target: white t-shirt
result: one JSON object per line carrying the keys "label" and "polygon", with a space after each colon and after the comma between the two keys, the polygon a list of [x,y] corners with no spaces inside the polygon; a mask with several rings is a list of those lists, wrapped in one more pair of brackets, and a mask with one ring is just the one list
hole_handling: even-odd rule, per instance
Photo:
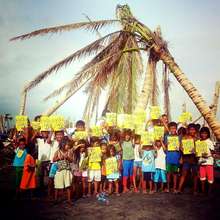
{"label": "white t-shirt", "polygon": [[135,157],[134,161],[142,161],[142,157],[141,159],[139,149],[140,148],[140,144],[135,144],[134,151],[134,157]]}
{"label": "white t-shirt", "polygon": [[52,163],[53,161],[53,159],[55,154],[58,149],[59,151],[59,143],[55,140],[54,140],[51,145],[50,160]]}
{"label": "white t-shirt", "polygon": [[199,158],[199,162],[203,161],[202,162],[202,165],[213,165],[214,163],[214,159],[211,154],[211,150],[212,151],[214,150],[214,146],[213,142],[209,139],[204,140],[206,141],[208,148],[208,158],[199,157],[201,158]]}
{"label": "white t-shirt", "polygon": [[157,150],[157,157],[155,159],[155,168],[162,169],[162,170],[166,170],[166,155],[162,147],[161,148]]}
{"label": "white t-shirt", "polygon": [[46,141],[45,142],[43,138],[37,138],[36,141],[37,141],[38,151],[38,160],[41,161],[49,161],[50,159],[51,148],[51,144],[48,144]]}

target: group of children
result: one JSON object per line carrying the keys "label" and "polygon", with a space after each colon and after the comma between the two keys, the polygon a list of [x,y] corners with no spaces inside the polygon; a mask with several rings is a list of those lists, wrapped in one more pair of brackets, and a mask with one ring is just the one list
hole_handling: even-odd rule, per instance
{"label": "group of children", "polygon": [[[32,190],[38,187],[42,190],[45,190],[45,182],[48,187],[48,196],[52,196],[57,201],[65,188],[66,189],[67,199],[71,204],[73,194],[74,196],[86,198],[104,191],[110,195],[114,193],[119,197],[122,193],[139,192],[152,194],[156,192],[165,192],[182,193],[186,182],[193,182],[192,193],[197,195],[201,184],[201,192],[205,194],[206,186],[206,182],[208,182],[210,193],[214,178],[213,160],[214,146],[210,138],[210,133],[209,128],[203,126],[200,130],[194,123],[190,124],[186,127],[177,128],[177,123],[173,122],[167,123],[161,120],[165,130],[164,137],[159,138],[154,140],[153,144],[143,145],[142,143],[141,136],[128,128],[122,131],[113,128],[109,128],[107,133],[101,137],[92,136],[85,139],[77,140],[73,134],[69,135],[63,131],[57,131],[54,133],[48,131],[34,132],[28,143],[24,136],[19,137],[16,142],[15,157],[13,164],[16,172],[16,184],[18,192],[22,190]],[[184,146],[187,140],[191,140],[194,145],[197,140],[205,141],[207,146],[207,151],[199,156],[198,156],[193,148],[190,153],[184,155]],[[85,123],[81,120],[76,123],[76,131],[85,131]],[[175,149],[170,150],[168,148],[171,138],[176,138],[177,142]]]}

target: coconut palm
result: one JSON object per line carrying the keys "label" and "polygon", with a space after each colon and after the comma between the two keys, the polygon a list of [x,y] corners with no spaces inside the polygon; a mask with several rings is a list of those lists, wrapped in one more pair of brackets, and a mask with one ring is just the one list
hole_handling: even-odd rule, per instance
{"label": "coconut palm", "polygon": [[[35,86],[52,73],[57,71],[62,67],[67,64],[86,55],[97,54],[93,59],[93,63],[88,62],[93,65],[104,62],[92,72],[87,70],[89,66],[84,66],[84,71],[76,75],[77,81],[73,80],[73,84],[69,88],[69,93],[80,86],[85,80],[91,81],[90,76],[93,80],[96,77],[103,80],[105,85],[109,78],[120,80],[123,75],[117,74],[125,70],[125,64],[130,62],[125,62],[121,64],[125,53],[138,52],[142,49],[150,51],[159,59],[167,66],[179,83],[182,86],[205,119],[215,135],[220,140],[220,126],[209,107],[204,100],[198,91],[185,75],[177,64],[164,43],[165,42],[146,26],[135,18],[132,14],[128,5],[118,5],[116,9],[118,20],[91,22],[87,22],[75,24],[43,29],[19,36],[13,39],[24,39],[39,35],[43,35],[45,34],[85,27],[94,30],[108,24],[119,21],[122,26],[122,30],[109,34],[76,52],[63,60],[54,65],[46,71],[42,73],[31,82],[24,90],[29,90]],[[117,99],[109,100],[110,95],[107,96],[108,103],[114,101],[121,104],[119,100],[125,100],[121,96],[127,97],[129,95],[126,88],[122,91],[128,94],[119,93],[118,89],[114,90],[115,84],[112,88],[109,93]],[[99,46],[104,42],[108,41],[107,46],[103,49]],[[121,107],[126,111],[130,111],[128,106],[125,107],[124,102]],[[123,83],[132,84],[131,82],[126,82],[129,77],[125,77]],[[68,87],[62,87],[61,91]],[[131,46],[137,45],[131,49]],[[107,58],[112,55],[111,59]],[[132,44],[127,42],[135,42]],[[141,101],[145,101],[143,98]],[[129,58],[131,61],[130,54]],[[105,72],[100,72],[101,70]]]}
{"label": "coconut palm", "polygon": [[211,106],[214,116],[217,117],[216,115],[217,113],[219,99],[220,93],[220,81],[217,81],[215,85],[215,89],[213,101],[213,105]]}

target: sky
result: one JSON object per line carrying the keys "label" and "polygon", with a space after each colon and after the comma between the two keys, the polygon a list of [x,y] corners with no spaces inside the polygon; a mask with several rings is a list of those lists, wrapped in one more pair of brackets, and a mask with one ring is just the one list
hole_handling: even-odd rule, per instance
{"label": "sky", "polygon": [[[129,0],[125,1],[119,0],[61,0],[0,0],[0,79],[1,83],[0,88],[0,114],[8,113],[15,115],[19,113],[20,94],[23,86],[33,78],[56,62],[64,58],[98,38],[97,34],[82,30],[76,30],[59,34],[48,35],[41,37],[32,38],[28,40],[9,42],[9,39],[15,36],[33,31],[41,28],[84,21],[87,21],[84,14],[87,14],[92,20],[111,19],[115,18],[115,9],[117,4],[129,4],[134,16],[153,30],[160,25],[164,39],[168,42],[169,49],[175,60],[186,75],[199,91],[208,104],[212,104],[215,82],[220,79],[220,64],[219,60],[220,56],[220,1],[216,0],[209,1],[205,0],[196,1],[192,0],[179,1],[177,0]],[[67,67],[52,75],[28,93],[27,106],[27,115],[31,118],[43,112],[56,102],[57,98],[44,102],[43,99],[46,95],[72,78],[91,57],[76,61]],[[188,112],[192,112],[194,119],[200,115],[195,106],[174,77],[170,73],[171,87],[170,94],[172,119],[176,120],[181,111],[184,101]],[[86,101],[86,95],[82,90],[77,93],[66,102],[57,112],[72,120],[81,119]],[[119,26],[112,26],[100,31],[102,35],[119,29]],[[218,110],[218,119],[220,119],[220,115]],[[161,92],[161,83],[159,86]]]}

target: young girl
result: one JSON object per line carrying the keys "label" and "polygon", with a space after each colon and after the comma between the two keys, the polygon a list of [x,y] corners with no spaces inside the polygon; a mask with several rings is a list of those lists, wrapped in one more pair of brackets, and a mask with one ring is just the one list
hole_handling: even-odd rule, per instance
{"label": "young girl", "polygon": [[133,178],[133,172],[134,154],[134,148],[131,139],[131,132],[126,130],[124,140],[121,145],[122,151],[123,169],[123,193],[129,192],[128,186],[127,185],[127,181],[129,177],[130,179],[130,186],[132,186]]}
{"label": "young girl", "polygon": [[161,183],[161,191],[164,191],[164,185],[166,182],[166,155],[164,151],[165,149],[165,147],[162,141],[163,140],[156,140],[154,144],[154,147],[156,151],[155,165],[156,171],[155,169],[154,180],[154,191],[157,192],[158,183]]}
{"label": "young girl", "polygon": [[101,179],[100,190],[101,192],[105,192],[106,188],[106,164],[105,162],[108,156],[108,151],[107,144],[105,143],[101,143],[101,151],[102,155],[101,160]]}
{"label": "young girl", "polygon": [[88,179],[88,155],[87,148],[87,144],[85,141],[84,145],[81,145],[80,148],[80,153],[79,170],[81,171],[82,177],[82,197],[85,198],[86,198],[86,190]]}
{"label": "young girl", "polygon": [[101,149],[99,145],[99,139],[96,137],[91,137],[91,145],[92,147],[88,150],[89,158],[89,162],[88,181],[88,196],[91,196],[92,188],[92,182],[94,182],[94,190],[93,194],[96,195],[98,194],[99,188],[99,184],[101,180]]}
{"label": "young girl", "polygon": [[142,189],[144,194],[146,194],[147,193],[146,188],[146,184],[149,184],[149,194],[153,194],[153,177],[155,170],[155,151],[151,145],[145,145],[147,146],[143,146],[142,155],[142,173],[143,171],[142,177]]}
{"label": "young girl", "polygon": [[70,150],[71,146],[71,143],[68,141],[62,141],[59,145],[59,150],[55,153],[54,157],[53,162],[57,162],[58,169],[56,173],[54,178],[55,192],[55,201],[57,201],[58,197],[58,190],[62,189],[67,189],[67,199],[70,204],[71,202],[71,194],[70,187],[72,183],[72,175],[70,166],[70,162],[72,162],[73,158],[72,151]]}
{"label": "young girl", "polygon": [[177,186],[177,181],[179,169],[180,162],[179,164],[180,156],[181,156],[179,151],[180,145],[179,137],[177,134],[177,124],[174,122],[170,122],[168,125],[169,131],[169,135],[165,136],[165,138],[164,142],[166,146],[167,150],[166,153],[166,161],[167,181],[167,192],[170,192],[171,184],[172,179],[173,181],[173,191],[174,193],[178,193]]}
{"label": "young girl", "polygon": [[115,185],[115,192],[117,196],[120,196],[119,189],[119,173],[120,161],[117,157],[116,154],[116,150],[114,146],[113,145],[109,145],[109,151],[110,155],[108,159],[106,159],[106,165],[107,177],[109,184],[109,195],[112,194],[113,190],[113,182]]}
{"label": "young girl", "polygon": [[142,147],[140,143],[141,139],[141,136],[139,135],[135,135],[135,139],[134,154],[135,160],[134,158],[133,171],[133,180],[134,188],[134,192],[139,192],[139,189],[141,185],[141,181],[140,180],[139,183],[138,187],[137,185],[137,177],[139,173],[139,179],[141,180],[142,178],[142,169],[141,171],[142,165],[142,160],[140,154],[141,150],[141,146]]}
{"label": "young girl", "polygon": [[211,193],[212,183],[213,185],[214,179],[214,167],[213,169],[214,160],[212,155],[214,152],[214,147],[213,143],[210,139],[210,132],[208,127],[202,127],[200,130],[200,140],[205,142],[205,143],[207,147],[207,153],[203,153],[199,160],[200,168],[199,166],[200,178],[202,185],[202,193],[205,193],[205,188],[206,178],[208,181],[209,189],[209,193]]}
{"label": "young girl", "polygon": [[37,156],[36,152],[33,152],[31,156],[31,154],[27,154],[26,158],[24,162],[23,176],[22,177],[20,187],[21,190],[29,190],[30,192],[30,198],[32,198],[32,195],[33,191],[36,187],[36,160]]}
{"label": "young girl", "polygon": [[18,139],[18,146],[15,151],[15,155],[13,163],[13,165],[15,168],[16,180],[15,178],[16,186],[16,196],[17,196],[20,190],[20,186],[21,180],[23,174],[23,170],[24,164],[27,154],[27,152],[25,148],[26,144],[25,146],[26,141],[25,138],[22,138]]}
{"label": "young girl", "polygon": [[[189,175],[191,172],[193,179],[193,194],[195,195],[197,192],[197,187],[198,177],[197,173],[198,168],[197,163],[197,159],[195,153],[195,144],[194,144],[197,139],[197,135],[196,126],[195,124],[189,124],[187,128],[187,132],[186,129],[184,129],[182,131],[181,147],[182,157],[182,162],[183,160],[181,175],[179,183],[178,191],[180,194],[183,190],[183,188],[187,175]],[[191,148],[190,152],[188,152],[187,147],[189,148],[190,147]]]}

